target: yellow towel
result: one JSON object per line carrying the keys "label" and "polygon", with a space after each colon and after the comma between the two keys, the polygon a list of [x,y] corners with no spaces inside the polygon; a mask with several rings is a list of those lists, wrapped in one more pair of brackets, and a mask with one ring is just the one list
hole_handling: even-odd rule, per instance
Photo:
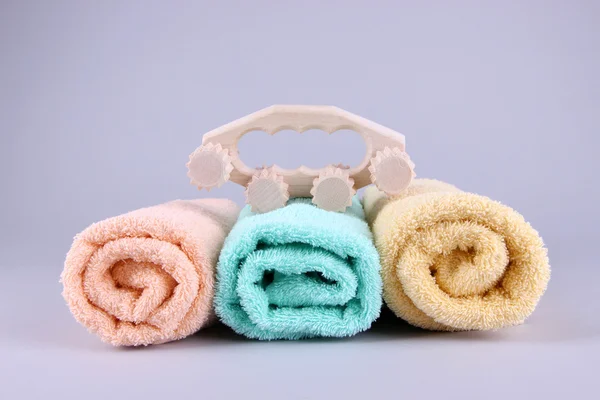
{"label": "yellow towel", "polygon": [[520,324],[532,313],[545,290],[550,276],[547,252],[539,235],[519,214],[510,208],[483,196],[462,192],[454,186],[435,180],[417,179],[402,194],[389,198],[373,187],[367,188],[363,201],[365,210],[381,259],[385,301],[395,314],[412,324],[426,329],[450,331],[465,330],[485,330]]}

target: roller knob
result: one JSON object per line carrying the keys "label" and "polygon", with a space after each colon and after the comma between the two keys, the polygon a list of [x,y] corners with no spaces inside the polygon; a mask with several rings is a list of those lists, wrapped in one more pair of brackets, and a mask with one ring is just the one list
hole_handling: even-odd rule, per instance
{"label": "roller knob", "polygon": [[255,173],[247,186],[245,193],[248,205],[249,203],[253,212],[264,213],[283,207],[289,199],[288,184],[283,181],[283,177],[277,174],[273,168],[265,168]]}
{"label": "roller knob", "polygon": [[219,187],[229,180],[230,174],[233,169],[231,158],[227,149],[223,149],[221,144],[215,144],[209,143],[198,147],[190,156],[189,162],[186,164],[188,168],[188,176],[191,180],[191,183],[200,189],[204,188],[209,191],[215,187]]}
{"label": "roller knob", "polygon": [[408,187],[413,177],[415,177],[414,169],[415,165],[410,159],[408,154],[396,147],[392,148],[386,147],[383,151],[377,151],[376,155],[371,160],[369,168],[371,175],[371,180],[379,189],[389,195],[398,194]]}
{"label": "roller knob", "polygon": [[320,208],[329,211],[344,211],[347,207],[352,205],[352,198],[356,192],[354,189],[354,180],[350,178],[347,170],[333,166],[328,166],[313,182],[313,186],[310,192],[313,197],[312,202]]}

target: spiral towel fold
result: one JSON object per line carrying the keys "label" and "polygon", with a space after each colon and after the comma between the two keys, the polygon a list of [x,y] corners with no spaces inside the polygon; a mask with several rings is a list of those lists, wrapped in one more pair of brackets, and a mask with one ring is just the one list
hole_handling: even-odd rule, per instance
{"label": "spiral towel fold", "polygon": [[375,188],[368,188],[363,199],[366,214],[374,235],[376,245],[381,257],[385,302],[397,315],[412,324],[427,329],[452,331],[459,330],[481,330],[494,329],[522,323],[533,311],[546,288],[550,275],[546,250],[537,232],[515,211],[485,197],[462,192],[453,186],[439,181],[416,179],[404,193],[389,199]]}
{"label": "spiral towel fold", "polygon": [[369,328],[372,322],[379,314],[382,301],[379,257],[373,245],[362,207],[357,197],[345,213],[328,212],[313,206],[309,198],[291,199],[286,207],[264,214],[253,214],[248,206],[242,210],[240,217],[227,239],[219,260],[215,308],[220,318],[237,332],[248,337],[266,340],[277,339],[295,339],[318,336],[340,337],[353,335]]}
{"label": "spiral towel fold", "polygon": [[162,343],[182,338],[197,331],[214,316],[212,306],[216,261],[225,238],[238,216],[239,209],[232,201],[218,199],[180,200],[138,210],[93,224],[77,235],[67,256],[61,279],[64,286],[63,295],[75,318],[104,341],[116,345],[144,345]]}

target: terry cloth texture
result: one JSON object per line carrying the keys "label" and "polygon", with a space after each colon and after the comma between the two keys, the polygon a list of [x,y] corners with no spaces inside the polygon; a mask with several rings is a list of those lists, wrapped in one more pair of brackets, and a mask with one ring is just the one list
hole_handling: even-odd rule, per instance
{"label": "terry cloth texture", "polygon": [[217,199],[179,200],[135,211],[93,224],[76,236],[67,257],[61,279],[64,286],[63,295],[75,318],[104,341],[116,345],[144,345],[162,343],[182,338],[197,331],[211,319],[216,261],[225,238],[239,214],[239,209],[232,201]]}
{"label": "terry cloth texture", "polygon": [[454,186],[434,180],[418,179],[400,195],[389,198],[375,188],[368,188],[363,199],[366,214],[374,235],[376,245],[381,257],[385,303],[400,317],[412,324],[426,329],[452,331],[461,330],[485,330],[520,324],[533,312],[548,283],[550,272],[546,250],[537,232],[516,212],[510,208],[483,196],[462,192]]}
{"label": "terry cloth texture", "polygon": [[367,329],[379,314],[382,302],[381,295],[382,286],[379,259],[359,200],[355,197],[352,206],[343,213],[325,211],[311,204],[311,199],[299,198],[290,200],[287,206],[265,214],[253,214],[248,206],[242,210],[240,217],[227,239],[219,260],[215,309],[223,322],[245,336],[264,340],[281,339],[296,339],[319,336],[334,337],[350,336]]}

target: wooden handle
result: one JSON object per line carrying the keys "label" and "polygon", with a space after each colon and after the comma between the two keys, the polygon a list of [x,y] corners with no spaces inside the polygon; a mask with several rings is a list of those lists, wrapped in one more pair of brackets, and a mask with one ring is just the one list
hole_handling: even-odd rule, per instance
{"label": "wooden handle", "polygon": [[[319,129],[329,133],[344,129],[353,130],[360,134],[365,142],[366,148],[365,156],[359,165],[351,167],[348,171],[349,177],[353,179],[356,190],[370,183],[370,174],[367,169],[370,161],[377,151],[383,151],[386,147],[397,148],[404,152],[405,146],[405,139],[403,135],[391,129],[359,116],[333,106],[311,105],[275,105],[253,113],[222,126],[205,134],[202,141],[203,146],[212,145],[220,145],[230,158],[233,167],[230,180],[240,184],[246,186],[257,170],[244,164],[238,154],[237,143],[244,134],[257,130],[262,130],[272,135],[284,129],[290,129],[298,132],[302,132],[310,129]],[[290,170],[274,166],[273,171],[278,175],[283,177],[284,183],[289,184],[289,196],[309,196],[314,179],[319,176],[322,169],[314,169],[303,166]],[[339,160],[332,160],[333,164]]]}
{"label": "wooden handle", "polygon": [[279,131],[286,129],[302,132],[311,129],[320,129],[326,132],[331,133],[337,130],[346,129],[353,130],[360,133],[363,137],[373,135],[382,135],[404,143],[404,136],[397,132],[376,123],[333,106],[295,105],[274,105],[224,125],[204,135],[203,142],[208,142],[217,137],[222,145],[239,138],[249,131],[262,130],[272,135]]}

